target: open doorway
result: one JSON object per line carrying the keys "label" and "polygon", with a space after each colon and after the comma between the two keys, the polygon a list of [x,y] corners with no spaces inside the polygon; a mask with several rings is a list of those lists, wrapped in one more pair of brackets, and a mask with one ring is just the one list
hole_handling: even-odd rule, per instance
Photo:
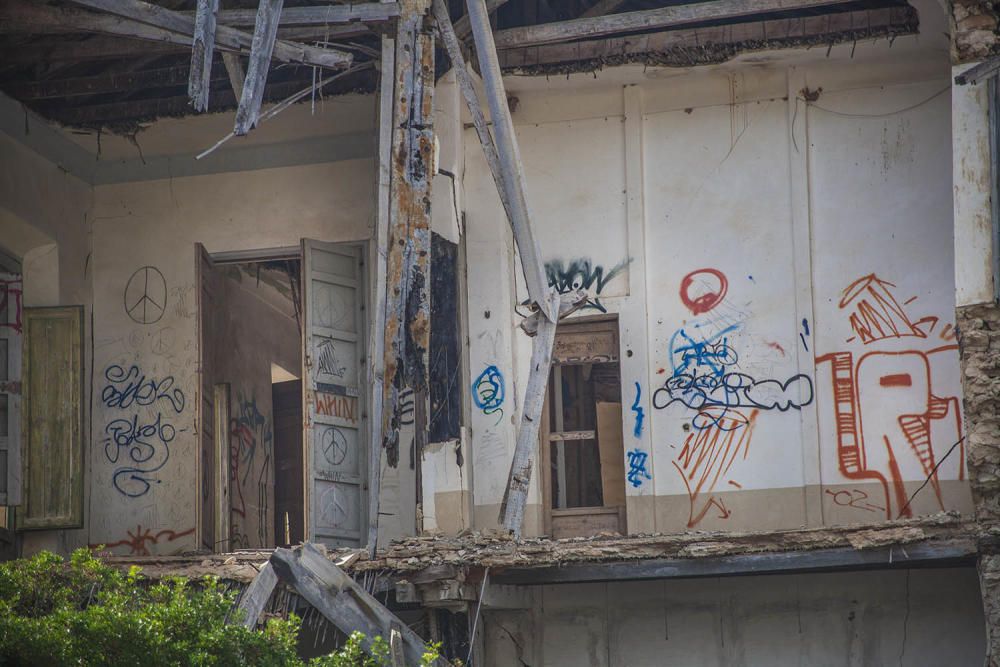
{"label": "open doorway", "polygon": [[581,318],[558,325],[544,412],[545,418],[540,430],[545,508],[546,532],[557,538],[594,535],[601,532],[625,532],[625,489],[620,370],[618,352],[618,328],[616,319],[596,318]]}
{"label": "open doorway", "polygon": [[211,256],[200,249],[200,344],[202,381],[201,520],[203,547],[218,551],[296,544],[304,539],[302,392],[302,263],[298,248],[288,250]]}

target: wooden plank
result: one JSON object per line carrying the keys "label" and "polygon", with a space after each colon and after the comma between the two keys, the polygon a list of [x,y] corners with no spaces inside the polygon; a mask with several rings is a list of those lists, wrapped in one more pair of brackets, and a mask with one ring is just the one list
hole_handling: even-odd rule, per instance
{"label": "wooden plank", "polygon": [[621,507],[625,505],[625,485],[622,410],[622,403],[596,402],[597,426],[597,440],[600,459],[603,500],[605,508]]}
{"label": "wooden plank", "polygon": [[272,565],[269,561],[263,567],[251,583],[242,594],[238,608],[242,613],[237,622],[245,627],[252,629],[256,627],[258,620],[279,580]]}
{"label": "wooden plank", "polygon": [[[472,32],[471,24],[469,14],[467,13],[454,22],[454,30],[459,40],[465,40]],[[505,4],[509,0],[487,0],[487,13],[492,14],[501,6]]]}
{"label": "wooden plank", "polygon": [[213,62],[216,24],[216,16],[219,6],[219,0],[198,0],[193,38],[188,93],[195,111],[202,112],[208,110],[212,66]]}
{"label": "wooden plank", "polygon": [[246,74],[239,55],[231,52],[223,52],[222,58],[226,72],[235,95],[238,99],[242,96],[243,86]]}
{"label": "wooden plank", "polygon": [[1000,56],[993,56],[955,76],[954,80],[957,85],[977,84],[979,82],[994,76],[1000,71]]}
{"label": "wooden plank", "polygon": [[613,508],[611,512],[603,511],[604,508],[578,508],[582,511],[569,513],[565,510],[552,510],[552,538],[557,539],[580,537],[591,537],[603,533],[614,533],[620,531],[620,523],[617,508]]}
{"label": "wooden plank", "polygon": [[[191,43],[191,37],[194,33],[194,18],[141,0],[72,0],[77,4],[106,12],[186,36],[187,43]],[[325,49],[279,40],[273,46],[273,57],[283,62],[294,62],[332,68],[346,67],[354,59],[351,54],[331,49]],[[227,26],[218,25],[216,31],[216,44],[219,48],[248,54],[252,49],[254,36]]]}
{"label": "wooden plank", "polygon": [[965,539],[917,542],[900,546],[859,550],[849,548],[771,553],[753,553],[730,556],[678,559],[656,559],[622,562],[564,564],[555,567],[509,568],[497,571],[492,577],[495,583],[509,585],[543,585],[566,583],[694,578],[728,576],[754,576],[766,574],[788,574],[798,572],[825,572],[866,569],[875,570],[938,567],[974,566],[978,554],[973,538]]}
{"label": "wooden plank", "polygon": [[496,48],[503,49],[532,46],[610,35],[617,33],[660,29],[707,21],[736,19],[761,14],[818,9],[847,3],[851,0],[712,0],[705,2],[629,12],[607,16],[581,18],[565,21],[525,26],[498,31],[495,35]]}
{"label": "wooden plank", "polygon": [[248,69],[235,119],[234,134],[238,136],[244,136],[256,125],[259,115],[271,59],[276,40],[277,30],[283,6],[283,0],[260,0],[257,15]]}
{"label": "wooden plank", "polygon": [[376,221],[372,255],[374,259],[374,303],[370,339],[372,343],[368,366],[372,400],[369,469],[368,475],[369,493],[369,507],[366,545],[370,558],[374,557],[377,545],[379,501],[380,494],[385,392],[384,383],[386,303],[387,295],[387,266],[390,207],[391,162],[394,112],[393,107],[395,72],[395,40],[384,35],[381,40],[378,155]]}
{"label": "wooden plank", "polygon": [[579,18],[586,18],[603,16],[615,11],[626,1],[624,0],[598,0],[595,4],[581,14]]}
{"label": "wooden plank", "polygon": [[407,0],[401,3],[402,13],[397,24],[394,81],[394,98],[388,245],[384,367],[383,443],[387,463],[394,468],[399,462],[399,429],[403,421],[400,394],[404,388],[412,389],[416,395],[429,385],[428,366],[429,329],[429,269],[431,253],[430,214],[434,139],[433,116],[434,68],[434,38],[423,18],[431,0]]}
{"label": "wooden plank", "polygon": [[[400,6],[398,2],[366,2],[368,3],[336,4],[314,6],[290,7],[283,11],[280,22],[281,26],[304,26],[327,25],[355,22],[377,23],[394,20],[400,16]],[[239,9],[220,10],[218,17],[219,22],[224,25],[235,26],[255,25],[257,13],[253,10]]]}
{"label": "wooden plank", "polygon": [[511,205],[511,221],[530,299],[549,321],[554,322],[558,319],[558,301],[549,298],[550,292],[539,250],[531,226],[526,200],[525,177],[495,48],[485,0],[466,0],[483,80],[485,93],[493,122],[494,134],[503,183]]}
{"label": "wooden plank", "polygon": [[[301,547],[291,550],[279,548],[273,552],[270,561],[279,577],[297,591],[300,595],[339,629],[347,635],[356,630],[365,634],[363,645],[366,651],[370,651],[371,643],[377,635],[388,639],[395,627],[401,636],[406,664],[413,665],[421,664],[420,660],[425,648],[425,642],[373,597],[355,583],[353,579],[333,564],[313,544],[307,543]],[[432,663],[438,667],[446,667],[446,662],[442,658]]]}
{"label": "wooden plank", "polygon": [[433,0],[433,10],[442,40],[453,66],[459,87],[468,108],[489,169],[496,185],[499,197],[507,215],[508,220],[512,219],[511,206],[499,164],[495,145],[489,131],[487,122],[474,87],[455,29],[452,24],[444,0]]}
{"label": "wooden plank", "polygon": [[[872,38],[916,33],[918,24],[917,13],[911,6],[824,14],[816,16],[781,19],[668,31],[502,50],[499,55],[503,69],[525,69],[552,64],[610,59],[618,60],[653,55],[657,61],[684,66],[729,60],[738,52],[815,44],[832,44]],[[697,50],[698,60],[692,60],[691,51]]]}

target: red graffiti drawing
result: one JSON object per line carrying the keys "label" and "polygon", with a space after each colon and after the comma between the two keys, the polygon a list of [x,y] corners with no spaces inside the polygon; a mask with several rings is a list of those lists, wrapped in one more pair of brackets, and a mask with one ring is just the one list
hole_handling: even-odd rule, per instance
{"label": "red graffiti drawing", "polygon": [[728,281],[724,274],[716,269],[705,268],[692,271],[682,279],[679,292],[681,300],[688,309],[695,315],[703,314],[711,310],[721,303],[728,291]]}
{"label": "red graffiti drawing", "polygon": [[[964,452],[959,397],[937,386],[933,370],[940,355],[956,352],[958,345],[949,344],[926,350],[875,350],[862,353],[840,351],[817,356],[816,363],[830,365],[836,426],[838,466],[842,475],[849,480],[878,482],[883,487],[885,506],[866,502],[844,501],[843,491],[832,494],[835,504],[872,511],[883,510],[889,519],[899,516],[912,516],[901,468],[902,463],[915,461],[932,488],[941,509],[945,509],[937,468],[953,445],[957,447],[953,474],[964,480]],[[903,338],[928,339],[940,320],[932,316],[916,320],[910,317],[893,293],[894,284],[869,274],[851,284],[843,293],[839,308],[850,309],[849,322],[856,335],[847,341],[859,339],[864,346]],[[938,335],[945,341],[954,340],[954,327],[948,324]]]}
{"label": "red graffiti drawing", "polygon": [[[688,492],[690,504],[688,527],[696,527],[713,506],[719,511],[718,518],[728,518],[732,513],[721,500],[713,495],[721,478],[727,474],[738,457],[746,459],[755,422],[759,411],[754,409],[748,417],[736,410],[720,408],[706,408],[702,411],[709,414],[711,424],[693,432],[686,438],[684,446],[673,465],[680,473]],[[738,483],[728,480],[731,485],[742,488]]]}
{"label": "red graffiti drawing", "polygon": [[[171,542],[183,537],[194,533],[195,527],[179,532],[169,529],[164,529],[154,533],[148,528],[144,529],[141,525],[137,525],[135,532],[126,529],[127,538],[103,546],[109,550],[120,546],[128,546],[130,550],[129,555],[147,556],[151,555],[147,544],[158,544],[161,538],[166,542]],[[102,545],[90,544],[90,549],[96,549]]]}
{"label": "red graffiti drawing", "polygon": [[320,392],[316,392],[315,397],[315,408],[318,415],[341,418],[349,422],[357,422],[357,399],[352,397]]}
{"label": "red graffiti drawing", "polygon": [[18,332],[22,332],[22,283],[21,279],[6,280],[0,279],[0,327],[10,328]]}

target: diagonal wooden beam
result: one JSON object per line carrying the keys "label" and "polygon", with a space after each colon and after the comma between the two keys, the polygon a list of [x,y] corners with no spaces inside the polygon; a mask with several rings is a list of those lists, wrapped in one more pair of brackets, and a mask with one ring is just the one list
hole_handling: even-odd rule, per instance
{"label": "diagonal wooden beam", "polygon": [[210,80],[213,61],[216,24],[216,16],[219,6],[219,0],[198,0],[193,38],[188,94],[195,110],[201,112],[206,111],[208,107],[210,88]]}
{"label": "diagonal wooden beam", "polygon": [[[394,631],[398,633],[407,665],[421,665],[426,646],[423,640],[395,615],[358,585],[353,579],[331,562],[313,544],[307,543],[294,550],[279,548],[273,552],[270,562],[279,578],[294,589],[304,599],[346,635],[358,630],[365,635],[363,642],[364,649],[370,652],[372,641],[379,636],[390,643]],[[433,663],[433,667],[447,667],[446,660],[440,658]]]}
{"label": "diagonal wooden beam", "polygon": [[505,49],[539,45],[638,31],[661,29],[707,21],[728,20],[773,13],[823,8],[847,3],[853,0],[712,0],[694,4],[676,5],[655,9],[629,12],[607,16],[585,18],[506,29],[495,33],[495,41],[497,49]]}
{"label": "diagonal wooden beam", "polygon": [[581,14],[578,18],[586,18],[602,16],[606,15],[618,9],[627,0],[598,0],[595,4]]}
{"label": "diagonal wooden beam", "polygon": [[239,106],[236,113],[234,133],[238,136],[246,135],[256,124],[262,101],[272,54],[275,45],[278,26],[283,5],[283,0],[260,0],[247,73],[241,93]]}
{"label": "diagonal wooden beam", "polygon": [[[454,23],[454,29],[456,34],[460,40],[465,40],[471,33],[471,26],[468,12]],[[488,13],[492,14],[501,6],[505,4],[509,0],[487,0],[487,9]]]}
{"label": "diagonal wooden beam", "polygon": [[[190,44],[195,26],[193,17],[163,8],[141,0],[71,0],[77,4],[143,23],[158,28],[186,36]],[[351,54],[332,49],[322,49],[282,40],[277,40],[274,45],[273,57],[283,62],[293,62],[332,68],[347,67],[353,59]],[[216,45],[227,50],[248,53],[252,50],[253,36],[237,29],[219,25],[216,30]]]}
{"label": "diagonal wooden beam", "polygon": [[[338,4],[318,6],[290,7],[283,10],[280,24],[286,26],[330,25],[355,22],[376,23],[394,20],[400,16],[400,7],[398,2],[383,3],[370,2],[368,3]],[[256,11],[245,9],[231,9],[219,11],[219,22],[225,25],[236,26],[255,25]]]}

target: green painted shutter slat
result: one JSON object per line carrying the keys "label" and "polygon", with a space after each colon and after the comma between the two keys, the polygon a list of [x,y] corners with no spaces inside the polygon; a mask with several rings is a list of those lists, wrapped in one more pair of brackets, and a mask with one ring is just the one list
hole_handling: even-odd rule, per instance
{"label": "green painted shutter slat", "polygon": [[83,527],[83,454],[82,407],[83,385],[83,306],[49,308],[25,308],[23,322],[22,409],[22,458],[23,472],[22,503],[18,510],[18,528],[27,530]]}

